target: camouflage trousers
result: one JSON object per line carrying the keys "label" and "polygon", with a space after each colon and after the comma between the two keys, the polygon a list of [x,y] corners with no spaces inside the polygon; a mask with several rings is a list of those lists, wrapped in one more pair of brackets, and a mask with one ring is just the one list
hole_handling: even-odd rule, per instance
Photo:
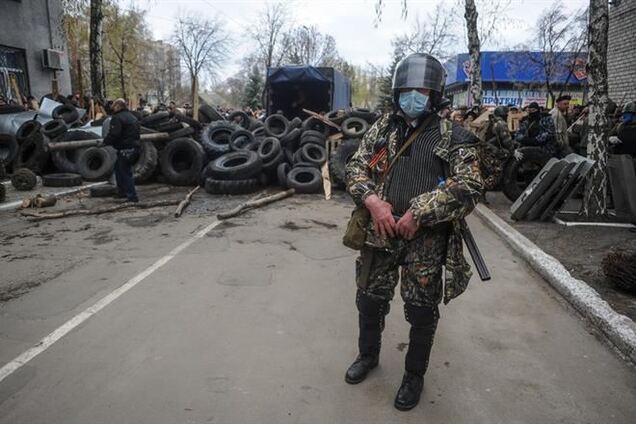
{"label": "camouflage trousers", "polygon": [[506,161],[508,157],[506,152],[501,151],[492,145],[482,146],[480,153],[480,169],[483,179],[485,192],[494,190],[499,186],[503,176],[503,172]]}
{"label": "camouflage trousers", "polygon": [[360,290],[365,294],[379,301],[391,301],[396,287],[399,281],[402,300],[407,304],[432,307],[437,306],[443,298],[443,265],[445,261],[449,230],[448,225],[440,225],[435,227],[422,229],[412,241],[398,240],[390,240],[389,247],[381,249],[370,246],[364,247],[356,261],[356,282]]}

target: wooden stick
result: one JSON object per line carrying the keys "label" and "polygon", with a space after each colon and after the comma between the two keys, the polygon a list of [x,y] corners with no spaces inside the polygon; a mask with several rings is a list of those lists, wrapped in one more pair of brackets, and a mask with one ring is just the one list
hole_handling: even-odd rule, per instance
{"label": "wooden stick", "polygon": [[250,209],[261,207],[274,202],[294,195],[295,191],[294,189],[290,189],[279,193],[255,200],[251,200],[246,202],[227,212],[218,213],[217,218],[220,220],[222,220],[237,216],[241,214]]}
{"label": "wooden stick", "polygon": [[26,211],[22,211],[21,215],[25,217],[30,218],[35,221],[60,218],[79,215],[94,215],[118,211],[119,210],[130,208],[139,208],[144,209],[157,207],[177,205],[180,201],[178,200],[163,200],[152,202],[136,203],[128,202],[111,206],[93,209],[77,209],[65,211],[49,213],[42,213]]}
{"label": "wooden stick", "polygon": [[183,212],[185,209],[189,204],[194,193],[199,190],[202,186],[197,186],[187,194],[185,198],[179,204],[174,214],[175,217],[180,217]]}
{"label": "wooden stick", "polygon": [[319,120],[328,125],[334,128],[339,131],[341,131],[341,126],[338,125],[334,123],[330,120],[323,116],[317,113],[307,109],[302,108],[303,112],[307,113],[308,114],[312,117]]}

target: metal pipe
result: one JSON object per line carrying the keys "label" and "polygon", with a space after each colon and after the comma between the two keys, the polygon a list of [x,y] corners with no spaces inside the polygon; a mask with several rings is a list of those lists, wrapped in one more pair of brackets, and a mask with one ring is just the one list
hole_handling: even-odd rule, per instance
{"label": "metal pipe", "polygon": [[[100,146],[103,141],[102,137],[95,139],[73,141],[57,142],[45,142],[45,146],[48,151],[58,151],[73,150],[86,147]],[[145,142],[160,141],[165,141],[169,140],[169,133],[161,132],[162,133],[143,134],[140,136],[140,140]]]}

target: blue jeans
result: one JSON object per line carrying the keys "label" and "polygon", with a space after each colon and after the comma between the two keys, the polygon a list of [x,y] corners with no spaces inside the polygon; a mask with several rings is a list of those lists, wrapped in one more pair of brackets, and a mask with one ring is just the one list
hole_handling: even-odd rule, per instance
{"label": "blue jeans", "polygon": [[120,196],[125,197],[130,201],[137,201],[138,199],[134,183],[131,158],[131,151],[138,150],[136,149],[117,150],[117,157],[114,168],[116,182]]}

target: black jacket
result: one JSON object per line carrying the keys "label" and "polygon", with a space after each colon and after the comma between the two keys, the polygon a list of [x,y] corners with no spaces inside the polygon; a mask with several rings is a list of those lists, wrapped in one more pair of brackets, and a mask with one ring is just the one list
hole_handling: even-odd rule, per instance
{"label": "black jacket", "polygon": [[140,147],[140,125],[136,117],[128,110],[124,109],[112,115],[108,134],[104,140],[104,144],[113,146],[116,149],[126,149]]}

